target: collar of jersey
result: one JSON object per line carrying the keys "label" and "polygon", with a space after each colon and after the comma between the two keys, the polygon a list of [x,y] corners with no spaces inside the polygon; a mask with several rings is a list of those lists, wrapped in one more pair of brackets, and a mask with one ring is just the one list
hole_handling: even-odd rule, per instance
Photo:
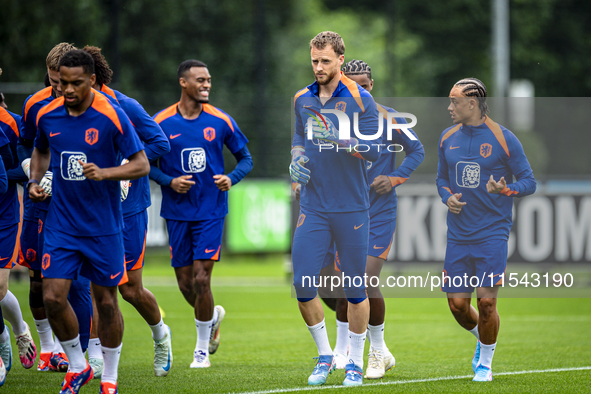
{"label": "collar of jersey", "polygon": [[489,130],[487,125],[485,124],[487,123],[482,123],[481,125],[475,126],[471,126],[463,124],[460,130],[464,133],[468,135],[473,135],[485,132]]}
{"label": "collar of jersey", "polygon": [[[309,91],[315,96],[318,97],[319,91],[319,85],[317,81],[315,81],[315,82],[308,86]],[[333,93],[332,97],[340,97],[338,96],[342,90],[346,88],[347,87],[343,84],[342,80],[339,80],[339,83],[337,87]],[[341,74],[342,76],[342,71]]]}

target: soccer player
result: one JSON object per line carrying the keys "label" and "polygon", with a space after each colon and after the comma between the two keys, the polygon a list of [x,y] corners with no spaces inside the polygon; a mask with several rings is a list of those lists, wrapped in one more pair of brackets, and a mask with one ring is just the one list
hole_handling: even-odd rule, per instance
{"label": "soccer player", "polygon": [[[20,206],[15,177],[10,173],[20,174],[22,179],[22,171],[18,162],[16,149],[19,132],[20,117],[0,106],[0,152],[3,171],[3,180],[0,189],[0,306],[3,310],[4,316],[11,324],[19,351],[19,356],[22,366],[28,369],[33,366],[37,353],[35,344],[32,338],[28,324],[24,321],[18,300],[8,288],[10,269],[15,265],[18,255],[15,251],[18,239],[18,230],[20,219]],[[0,356],[3,360],[7,371],[11,370],[12,362],[12,356],[9,330],[5,329],[0,336]]]}
{"label": "soccer player", "polygon": [[[99,316],[98,329],[104,360],[104,369],[101,379],[101,393],[112,393],[117,391],[117,374],[123,331],[123,319],[117,303],[117,286],[127,281],[124,259],[120,194],[120,180],[141,178],[149,173],[149,164],[142,146],[128,118],[119,106],[113,104],[103,95],[91,88],[95,81],[93,60],[89,54],[80,50],[72,50],[63,55],[59,63],[59,82],[64,96],[56,99],[42,108],[37,115],[38,130],[31,162],[31,179],[28,188],[32,201],[40,201],[48,197],[38,181],[50,167],[54,175],[53,196],[48,215],[44,251],[42,258],[44,302],[52,328],[62,344],[67,355],[70,365],[62,386],[62,393],[75,393],[93,377],[92,369],[85,359],[80,343],[77,318],[66,298],[72,281],[80,274],[91,279]],[[118,160],[119,152],[130,161],[122,166]]]}
{"label": "soccer player", "polygon": [[[134,306],[150,327],[154,343],[155,352],[154,363],[154,371],[156,376],[167,376],[173,361],[172,353],[170,329],[163,321],[157,302],[153,294],[143,286],[142,276],[148,220],[147,209],[151,205],[149,179],[147,175],[133,182],[122,205],[124,224],[123,234],[125,253],[125,261],[128,278],[128,282],[118,287],[123,298]],[[170,151],[170,146],[168,141],[159,125],[151,118],[137,101],[107,86],[113,73],[101,52],[100,48],[92,46],[86,46],[82,49],[91,55],[94,62],[96,79],[93,88],[102,92],[119,104],[128,116],[140,139],[144,144],[144,150],[149,161],[154,161]],[[92,357],[89,351],[89,360],[96,378],[102,369],[102,355],[99,351],[100,357]],[[97,349],[96,344],[91,343],[90,349]]]}
{"label": "soccer player", "polygon": [[[210,368],[209,354],[216,352],[220,342],[219,327],[226,313],[222,306],[214,306],[210,283],[214,263],[220,259],[222,234],[224,219],[228,211],[227,192],[252,170],[252,158],[246,146],[248,141],[232,118],[221,110],[209,104],[211,77],[207,67],[202,61],[186,60],[177,68],[181,94],[180,101],[156,114],[154,118],[170,141],[171,151],[159,159],[159,167],[152,163],[151,178],[162,186],[162,197],[161,216],[166,219],[171,253],[171,264],[174,268],[179,288],[188,303],[193,307],[197,332],[197,341],[191,368]],[[233,171],[225,175],[223,152],[225,144],[238,161]]]}
{"label": "soccer player", "polygon": [[363,381],[363,352],[369,315],[369,304],[364,284],[355,281],[364,277],[369,231],[369,186],[366,167],[380,157],[378,144],[361,145],[356,138],[339,139],[340,134],[335,125],[340,123],[335,110],[344,112],[348,118],[358,120],[350,123],[363,135],[375,135],[380,122],[378,110],[370,94],[340,72],[344,59],[345,46],[341,36],[333,32],[327,31],[320,33],[310,41],[311,62],[316,81],[295,94],[295,125],[290,172],[293,181],[302,184],[299,219],[294,236],[292,252],[295,289],[301,314],[316,344],[319,356],[317,364],[308,379],[310,386],[323,384],[336,365],[326,331],[323,309],[317,296],[317,288],[303,279],[318,276],[330,245],[335,241],[343,274],[352,280],[343,286],[348,302],[350,350],[344,385],[360,385]]}
{"label": "soccer player", "polygon": [[[41,266],[41,257],[44,253],[44,238],[52,186],[53,173],[49,172],[41,180],[41,185],[49,196],[44,201],[33,204],[25,192],[24,203],[24,217],[21,244],[20,263],[30,269],[30,289],[29,302],[39,336],[41,349],[37,371],[57,371],[66,372],[68,368],[68,361],[59,340],[54,340],[43,302]],[[21,124],[18,152],[19,160],[22,164],[25,174],[30,175],[30,159],[33,149],[33,143],[37,133],[36,120],[38,111],[45,105],[63,95],[59,82],[59,61],[65,53],[76,48],[71,44],[63,42],[55,46],[48,54],[46,59],[47,73],[47,87],[28,97],[23,106],[23,114]],[[73,281],[68,296],[69,301],[76,314],[79,323],[81,343],[83,350],[88,346],[92,317],[92,303],[89,291],[90,287],[90,280],[81,276]]]}
{"label": "soccer player", "polygon": [[[449,307],[457,322],[476,337],[477,343],[472,362],[474,381],[492,381],[492,361],[496,345],[500,321],[496,306],[499,287],[503,280],[500,276],[505,272],[508,252],[507,243],[512,223],[513,197],[521,197],[534,193],[536,189],[536,181],[521,144],[514,134],[488,117],[487,92],[485,85],[477,78],[467,78],[456,82],[450,92],[450,104],[448,108],[454,126],[443,131],[439,141],[439,160],[437,178],[437,187],[443,203],[449,208],[447,219],[447,245],[444,266],[445,280],[441,290],[447,293]],[[478,312],[471,304],[471,296],[474,289],[472,281],[463,281],[464,276],[484,278],[484,283],[480,282],[476,289]]]}
{"label": "soccer player", "polygon": [[[397,197],[395,188],[405,182],[424,159],[424,148],[414,132],[409,130],[417,140],[412,140],[398,128],[392,135],[392,141],[383,140],[382,153],[379,160],[368,166],[368,179],[371,184],[369,197],[370,203],[370,230],[367,254],[366,271],[368,278],[379,277],[382,268],[390,249],[396,224]],[[370,342],[368,364],[365,377],[372,379],[382,378],[386,371],[395,366],[395,359],[384,342],[385,303],[379,285],[367,287],[370,306],[370,315],[367,335]],[[348,336],[347,307],[346,299],[338,298],[335,306],[337,314],[337,339],[334,351],[337,369],[343,369],[347,361]],[[374,81],[371,77],[371,68],[363,61],[354,59],[344,65],[342,73],[369,92],[372,91]],[[377,104],[384,127],[384,133],[387,129],[388,112],[396,113],[393,109]],[[405,156],[400,166],[396,168],[396,148],[395,144],[402,146]],[[405,118],[394,118],[393,122],[406,124]],[[332,254],[328,254],[332,257],[328,259],[330,267],[334,267]]]}

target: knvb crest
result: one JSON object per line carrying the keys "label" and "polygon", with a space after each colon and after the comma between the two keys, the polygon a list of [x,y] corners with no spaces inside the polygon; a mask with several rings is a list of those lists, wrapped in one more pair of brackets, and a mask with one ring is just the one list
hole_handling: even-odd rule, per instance
{"label": "knvb crest", "polygon": [[27,249],[26,254],[26,260],[30,262],[31,262],[35,261],[36,257],[36,252],[35,250],[30,248],[31,249]]}
{"label": "knvb crest", "polygon": [[492,145],[488,143],[485,143],[480,146],[480,155],[484,158],[486,158],[490,156],[492,152]]}
{"label": "knvb crest", "polygon": [[86,130],[85,135],[85,141],[90,145],[94,145],[98,140],[98,136],[99,132],[98,130],[94,128],[89,128],[91,129]]}
{"label": "knvb crest", "polygon": [[305,214],[300,214],[300,216],[299,216],[296,228],[301,226],[304,223],[306,216]]}
{"label": "knvb crest", "polygon": [[215,140],[215,129],[212,127],[208,127],[203,130],[204,134],[204,137],[206,140],[211,142],[214,138]]}
{"label": "knvb crest", "polygon": [[342,101],[336,103],[335,108],[337,110],[344,112],[346,111],[346,102]]}
{"label": "knvb crest", "polygon": [[45,271],[50,265],[50,255],[46,253],[45,253],[42,259],[42,267]]}

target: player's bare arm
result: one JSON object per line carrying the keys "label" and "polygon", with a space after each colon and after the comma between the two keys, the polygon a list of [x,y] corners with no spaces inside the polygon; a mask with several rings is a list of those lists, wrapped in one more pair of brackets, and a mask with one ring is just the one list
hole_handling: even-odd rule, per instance
{"label": "player's bare arm", "polygon": [[390,179],[385,175],[380,175],[375,178],[373,182],[370,186],[372,188],[376,191],[377,194],[386,194],[391,192],[392,190],[392,185]]}
{"label": "player's bare arm", "polygon": [[130,156],[128,163],[120,166],[105,168],[101,168],[96,165],[97,164],[80,162],[83,168],[83,173],[86,178],[97,181],[108,180],[113,180],[117,181],[124,180],[133,180],[148,175],[150,168],[149,162],[145,154],[144,149]]}
{"label": "player's bare arm", "polygon": [[457,214],[461,212],[462,207],[468,203],[464,202],[461,202],[460,199],[463,195],[460,193],[456,193],[454,194],[448,198],[447,203],[448,209],[449,207],[450,212]]}
{"label": "player's bare arm", "polygon": [[499,181],[497,183],[494,179],[492,175],[491,175],[488,182],[486,186],[488,194],[489,193],[497,194],[500,193],[506,186],[506,182],[504,178],[505,177],[501,177]]}
{"label": "player's bare arm", "polygon": [[232,185],[232,181],[231,180],[227,175],[222,174],[218,174],[213,176],[213,177],[215,181],[214,182],[220,191],[229,191]]}
{"label": "player's bare arm", "polygon": [[294,190],[295,194],[295,197],[298,202],[300,202],[301,186],[301,184],[297,183]]}
{"label": "player's bare arm", "polygon": [[31,159],[30,166],[30,180],[28,188],[30,197],[33,202],[40,202],[46,199],[48,196],[40,185],[38,180],[42,179],[49,167],[51,155],[49,149],[43,150],[36,148],[34,148]]}
{"label": "player's bare arm", "polygon": [[186,194],[195,183],[195,182],[190,180],[192,177],[192,175],[183,175],[173,179],[170,184],[170,187],[176,192],[180,194]]}

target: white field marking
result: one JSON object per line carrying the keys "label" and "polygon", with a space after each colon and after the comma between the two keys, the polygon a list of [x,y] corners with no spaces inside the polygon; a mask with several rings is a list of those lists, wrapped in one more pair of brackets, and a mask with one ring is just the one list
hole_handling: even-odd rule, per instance
{"label": "white field marking", "polygon": [[[364,383],[361,387],[373,386],[384,386],[404,384],[419,383],[442,381],[466,379],[469,378],[473,378],[473,375],[464,375],[460,376],[451,376],[432,378],[394,381],[370,383]],[[259,391],[243,392],[237,394],[272,394],[293,392],[308,391],[327,389],[340,389],[350,387],[359,387],[361,386],[323,385],[325,386],[304,387],[300,387]],[[531,370],[493,373],[493,376],[514,375],[559,372],[578,371],[591,370],[591,366],[585,366],[583,367],[561,368],[538,370]]]}

